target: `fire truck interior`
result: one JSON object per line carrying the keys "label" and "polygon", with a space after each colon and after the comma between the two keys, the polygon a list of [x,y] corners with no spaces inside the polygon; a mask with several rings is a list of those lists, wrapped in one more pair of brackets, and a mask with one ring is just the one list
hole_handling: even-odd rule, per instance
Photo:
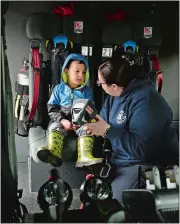
{"label": "fire truck interior", "polygon": [[[65,222],[70,223],[78,222],[131,223],[179,223],[179,164],[163,167],[155,166],[145,172],[145,179],[146,185],[137,189],[128,189],[123,192],[123,202],[113,199],[111,185],[107,178],[102,173],[102,167],[98,165],[96,170],[90,169],[76,169],[75,164],[77,158],[76,147],[77,137],[69,136],[65,142],[62,154],[63,161],[62,166],[55,168],[48,164],[41,162],[37,156],[37,150],[40,145],[47,146],[49,116],[47,110],[47,103],[54,87],[62,80],[60,76],[63,64],[68,55],[72,53],[80,53],[88,59],[90,75],[88,86],[92,88],[95,101],[95,107],[88,101],[82,101],[83,106],[80,114],[75,121],[81,123],[87,104],[98,114],[102,107],[107,95],[102,89],[96,85],[98,65],[105,60],[111,57],[123,48],[124,56],[128,58],[132,56],[138,59],[142,66],[142,71],[151,75],[157,90],[168,102],[173,112],[173,128],[179,140],[179,22],[179,2],[175,1],[146,2],[124,1],[119,2],[61,1],[1,1],[1,125],[1,223],[11,222],[16,223],[22,222],[37,223]],[[97,137],[95,142],[94,151],[95,156],[108,156],[109,151],[103,147],[103,138]],[[137,175],[140,179],[142,174],[140,165]]]}

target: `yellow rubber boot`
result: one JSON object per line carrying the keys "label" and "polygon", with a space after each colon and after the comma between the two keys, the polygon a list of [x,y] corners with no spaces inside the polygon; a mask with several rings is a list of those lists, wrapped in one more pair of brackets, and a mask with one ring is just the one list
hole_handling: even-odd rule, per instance
{"label": "yellow rubber boot", "polygon": [[58,131],[57,130],[53,130],[49,133],[48,138],[48,147],[39,147],[37,154],[38,157],[42,162],[49,163],[54,166],[56,167],[61,166],[62,162],[62,153],[63,145],[64,135]]}
{"label": "yellow rubber boot", "polygon": [[76,167],[80,167],[93,165],[96,164],[101,163],[103,162],[103,158],[97,158],[93,157],[92,153],[93,145],[94,147],[94,142],[95,138],[92,136],[80,136],[78,139],[78,159],[76,163]]}

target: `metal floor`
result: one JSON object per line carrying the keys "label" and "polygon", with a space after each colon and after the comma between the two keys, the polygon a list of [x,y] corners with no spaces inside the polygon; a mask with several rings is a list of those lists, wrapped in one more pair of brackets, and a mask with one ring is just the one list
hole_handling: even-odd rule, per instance
{"label": "metal floor", "polygon": [[[27,207],[29,213],[36,213],[41,212],[36,199],[37,199],[37,192],[30,193],[29,190],[29,184],[28,167],[28,163],[18,163],[18,189],[23,189],[23,194],[22,199],[19,200]],[[80,204],[79,195],[79,189],[73,189],[73,200],[70,209],[75,209],[79,208]]]}

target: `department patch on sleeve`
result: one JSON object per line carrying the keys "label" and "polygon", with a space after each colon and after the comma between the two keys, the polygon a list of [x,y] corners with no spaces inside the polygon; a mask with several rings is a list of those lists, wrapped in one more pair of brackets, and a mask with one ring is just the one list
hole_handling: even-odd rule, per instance
{"label": "department patch on sleeve", "polygon": [[125,122],[126,118],[127,118],[125,112],[122,110],[121,110],[118,115],[116,119],[116,122],[119,124],[123,124],[121,123]]}

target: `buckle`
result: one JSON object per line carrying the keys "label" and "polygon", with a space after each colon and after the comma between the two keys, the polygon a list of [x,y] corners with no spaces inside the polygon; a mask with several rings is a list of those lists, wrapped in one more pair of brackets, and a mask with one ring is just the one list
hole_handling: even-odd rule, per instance
{"label": "buckle", "polygon": [[[41,68],[35,67],[33,65],[33,70],[38,72],[39,73],[41,72]],[[41,74],[37,74],[39,75]]]}
{"label": "buckle", "polygon": [[156,74],[157,76],[163,73],[163,71],[162,70],[158,70],[157,72],[156,70]]}
{"label": "buckle", "polygon": [[30,128],[33,126],[31,121],[27,120],[26,119],[23,123],[23,126],[26,131],[29,132]]}
{"label": "buckle", "polygon": [[104,149],[103,150],[103,154],[107,155],[108,157],[108,154],[112,153],[110,152],[112,151],[106,148]]}
{"label": "buckle", "polygon": [[106,159],[105,165],[102,167],[100,174],[100,177],[102,178],[106,178],[109,177],[110,169],[111,171],[111,166],[107,161]]}
{"label": "buckle", "polygon": [[32,48],[39,48],[39,52],[41,52],[41,42],[38,40],[31,40],[30,43],[30,52],[32,52]]}

